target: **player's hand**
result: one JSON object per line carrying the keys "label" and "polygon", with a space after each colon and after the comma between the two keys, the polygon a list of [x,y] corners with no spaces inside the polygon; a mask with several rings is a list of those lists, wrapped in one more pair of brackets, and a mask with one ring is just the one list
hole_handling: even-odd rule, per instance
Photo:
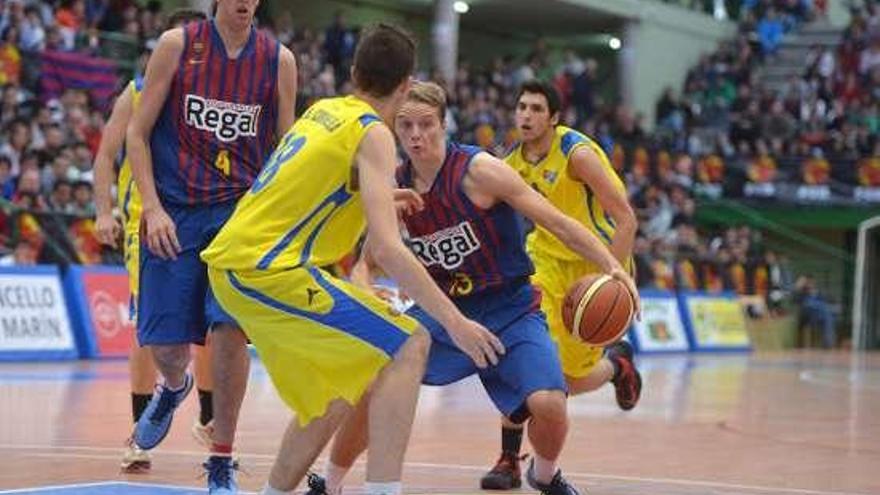
{"label": "player's hand", "polygon": [[424,207],[424,202],[420,194],[418,194],[414,189],[403,189],[399,188],[394,190],[393,197],[396,210],[399,214],[407,215],[411,215],[422,210]]}
{"label": "player's hand", "polygon": [[144,223],[144,232],[147,242],[147,246],[150,250],[154,254],[165,259],[176,259],[181,250],[176,233],[176,227],[173,221],[163,208],[157,207],[158,208],[142,211],[142,220]]}
{"label": "player's hand", "polygon": [[110,213],[97,215],[95,224],[96,230],[96,237],[101,244],[116,248],[121,230],[119,222]]}
{"label": "player's hand", "polygon": [[639,294],[635,283],[630,275],[621,268],[616,268],[609,274],[614,278],[624,283],[632,298],[634,306],[634,310],[633,315],[636,320],[641,320],[641,307]]}
{"label": "player's hand", "polygon": [[472,359],[478,367],[482,369],[492,365],[497,365],[501,356],[505,353],[505,349],[500,340],[483,326],[469,319],[463,318],[460,323],[446,329],[455,345]]}

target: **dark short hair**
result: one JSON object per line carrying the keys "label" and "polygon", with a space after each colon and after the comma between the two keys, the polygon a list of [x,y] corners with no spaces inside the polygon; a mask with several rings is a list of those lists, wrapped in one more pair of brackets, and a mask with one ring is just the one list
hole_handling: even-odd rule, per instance
{"label": "dark short hair", "polygon": [[172,29],[180,24],[185,24],[190,22],[206,20],[208,16],[203,12],[197,9],[183,8],[178,8],[173,11],[168,18],[166,24],[166,29]]}
{"label": "dark short hair", "polygon": [[416,55],[416,44],[413,38],[401,28],[390,24],[381,23],[366,30],[357,47],[354,58],[353,68],[355,80],[358,89],[376,97],[386,97],[392,94],[396,88],[410,77],[415,69]]}
{"label": "dark short hair", "polygon": [[560,111],[561,105],[559,94],[553,86],[545,81],[537,80],[531,80],[523,83],[520,87],[517,97],[518,102],[524,93],[529,93],[540,94],[544,96],[547,102],[549,112],[551,116],[556,114]]}

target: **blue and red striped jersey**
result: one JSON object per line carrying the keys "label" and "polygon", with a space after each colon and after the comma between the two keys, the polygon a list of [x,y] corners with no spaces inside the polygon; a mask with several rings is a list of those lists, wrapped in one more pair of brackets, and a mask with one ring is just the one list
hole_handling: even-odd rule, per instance
{"label": "blue and red striped jersey", "polygon": [[[534,272],[533,266],[525,250],[525,222],[522,216],[503,201],[486,210],[472,203],[464,191],[463,181],[473,157],[482,150],[477,147],[450,143],[447,148],[446,158],[429,191],[422,195],[425,205],[422,211],[404,217],[408,245],[440,287],[451,297],[471,296],[486,290],[501,287],[512,281],[526,278]],[[399,187],[409,188],[413,186],[413,167],[407,160],[396,172]]]}
{"label": "blue and red striped jersey", "polygon": [[197,205],[219,203],[238,199],[248,190],[274,147],[278,113],[277,86],[280,44],[264,31],[251,28],[249,39],[237,58],[230,59],[213,20],[186,24],[184,28],[184,49],[165,104],[151,136],[152,157],[158,193],[163,202],[181,205]]}

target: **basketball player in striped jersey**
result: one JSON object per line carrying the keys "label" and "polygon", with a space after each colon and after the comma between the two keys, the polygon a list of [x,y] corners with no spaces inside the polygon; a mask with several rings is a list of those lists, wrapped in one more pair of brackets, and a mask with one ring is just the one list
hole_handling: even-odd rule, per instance
{"label": "basketball player in striped jersey", "polygon": [[192,388],[192,378],[186,371],[189,360],[189,343],[204,343],[207,328],[212,332],[214,426],[212,454],[206,463],[208,490],[213,494],[238,493],[231,458],[237,417],[246,387],[249,362],[245,338],[235,321],[218,306],[209,288],[206,269],[199,256],[230,216],[237,201],[249,188],[279,138],[293,124],[296,87],[296,65],[292,53],[254,25],[254,16],[259,0],[217,0],[215,18],[163,33],[148,64],[141,101],[128,127],[126,144],[135,180],[142,199],[142,227],[141,274],[137,321],[139,342],[151,348],[156,366],[165,378],[135,427],[134,440],[140,448],[151,449],[160,443],[170,428],[173,412]]}
{"label": "basketball player in striped jersey", "polygon": [[[627,199],[625,187],[599,145],[583,134],[558,124],[560,101],[555,89],[547,83],[532,80],[521,87],[515,111],[515,118],[521,141],[505,156],[505,161],[521,175],[525,181],[563,212],[597,235],[621,264],[632,274],[631,254],[638,223]],[[534,282],[542,291],[542,310],[546,313],[551,334],[557,344],[570,395],[576,395],[597,389],[610,381],[615,385],[617,403],[622,410],[631,410],[640,399],[641,377],[634,364],[632,347],[625,340],[610,346],[603,357],[603,348],[589,346],[571,334],[562,323],[562,307],[566,292],[577,280],[588,274],[600,272],[600,268],[571,250],[553,233],[538,225],[528,237],[527,250],[535,265]],[[502,452],[496,464],[481,480],[482,489],[511,489],[520,486],[519,453],[522,441],[522,428],[502,418]]]}
{"label": "basketball player in striped jersey", "polygon": [[[421,196],[421,211],[401,213],[409,247],[438,284],[453,300],[462,313],[484,325],[498,337],[507,349],[497,365],[480,371],[450,340],[443,326],[417,305],[407,312],[431,332],[432,343],[423,384],[444,386],[477,373],[497,409],[515,424],[529,423],[529,436],[536,453],[527,475],[531,487],[547,495],[577,495],[577,490],[565,480],[556,464],[567,434],[566,385],[558,355],[539,305],[540,295],[529,281],[534,268],[525,250],[524,216],[554,233],[579,256],[600,266],[602,271],[623,281],[637,300],[635,287],[629,275],[592,232],[562,213],[531,188],[508,165],[476,147],[447,142],[445,125],[446,101],[444,90],[434,83],[415,82],[395,120],[396,133],[407,157],[397,174],[398,187],[412,189]],[[362,406],[341,429],[334,443],[324,488],[317,477],[310,478],[311,493],[341,494],[341,480],[365,445],[366,419]],[[371,258],[368,238],[363,259]]]}
{"label": "basketball player in striped jersey", "polygon": [[[125,132],[134,109],[138,105],[143,87],[143,78],[138,76],[128,84],[117,99],[103,132],[100,146],[94,162],[95,177],[96,231],[99,242],[116,249],[121,232],[125,266],[128,273],[130,294],[130,317],[134,320],[137,314],[136,305],[138,291],[140,242],[139,236],[141,201],[131,173],[128,157],[122,157],[116,181],[118,206],[122,216],[122,227],[113,216],[111,194],[114,171],[114,163],[124,149]],[[138,345],[133,335],[129,359],[129,365],[133,422],[137,422],[150,400],[156,383],[156,370],[149,350]],[[209,346],[194,347],[194,371],[201,411],[192,428],[193,436],[206,447],[210,447],[213,414],[212,409],[211,376]],[[124,473],[136,473],[150,470],[151,462],[149,452],[142,450],[129,438],[121,466]],[[171,14],[167,22],[167,29],[172,29],[193,21],[206,20],[204,12],[188,9],[178,9]]]}

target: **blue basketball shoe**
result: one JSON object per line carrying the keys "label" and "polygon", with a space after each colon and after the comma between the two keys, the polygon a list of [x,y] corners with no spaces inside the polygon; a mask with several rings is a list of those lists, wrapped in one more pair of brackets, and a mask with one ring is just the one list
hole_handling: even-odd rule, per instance
{"label": "blue basketball shoe", "polygon": [[175,410],[191,391],[194,383],[192,376],[188,372],[185,376],[184,388],[178,391],[172,391],[164,385],[158,386],[157,390],[136,424],[133,436],[136,445],[142,449],[147,450],[154,448],[163,440],[169,431]]}
{"label": "blue basketball shoe", "polygon": [[208,493],[212,495],[236,495],[238,492],[238,486],[236,480],[235,472],[238,468],[237,464],[230,456],[222,456],[212,455],[203,465],[207,474]]}

